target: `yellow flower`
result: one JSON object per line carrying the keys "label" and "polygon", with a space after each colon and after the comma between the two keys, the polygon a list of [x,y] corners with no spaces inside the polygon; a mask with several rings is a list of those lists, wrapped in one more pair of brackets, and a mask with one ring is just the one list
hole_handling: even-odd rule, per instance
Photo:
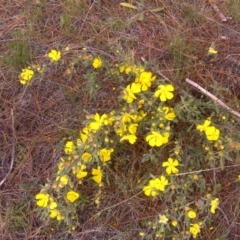
{"label": "yellow flower", "polygon": [[198,124],[196,128],[198,130],[201,132],[205,132],[206,130],[206,128],[210,126],[211,122],[210,120],[204,120],[206,121],[202,124]]}
{"label": "yellow flower", "polygon": [[123,65],[119,66],[119,72],[122,73],[124,72],[125,68],[125,67],[126,66]]}
{"label": "yellow flower", "polygon": [[126,74],[128,74],[132,71],[132,67],[130,66],[126,66],[125,71]]}
{"label": "yellow flower", "polygon": [[95,168],[92,169],[92,175],[94,175],[93,178],[94,181],[100,185],[101,185],[102,179],[102,171],[100,166],[98,166],[97,169]]}
{"label": "yellow flower", "polygon": [[74,151],[75,150],[75,146],[73,142],[74,141],[67,141],[65,145],[64,151],[67,155],[71,155]]}
{"label": "yellow flower", "polygon": [[159,147],[168,142],[169,134],[170,133],[165,133],[162,135],[161,133],[154,131],[152,131],[151,134],[150,134],[146,137],[146,141],[148,142],[150,146],[154,147],[155,146]]}
{"label": "yellow flower", "polygon": [[166,224],[168,222],[168,218],[164,215],[159,214],[159,220],[160,218],[159,223]]}
{"label": "yellow flower", "polygon": [[121,118],[121,121],[124,125],[126,123],[130,123],[132,120],[132,115],[128,114],[129,113],[124,113]]}
{"label": "yellow flower", "polygon": [[133,72],[137,75],[138,75],[145,71],[144,67],[140,66],[138,66],[134,65],[132,69],[132,73]]}
{"label": "yellow flower", "polygon": [[115,151],[114,150],[113,148],[109,149],[104,148],[102,149],[98,152],[98,156],[99,155],[102,162],[106,162],[110,160],[111,158],[111,153]]}
{"label": "yellow flower", "polygon": [[220,133],[219,129],[215,128],[217,127],[211,126],[209,127],[207,127],[205,131],[206,136],[208,140],[213,141],[214,141],[218,140]]}
{"label": "yellow flower", "polygon": [[148,185],[144,186],[143,190],[145,195],[150,196],[150,195],[154,197],[155,196],[158,194],[158,191],[165,191],[165,188],[168,184],[168,180],[163,176],[161,176],[158,178],[150,180]]}
{"label": "yellow flower", "polygon": [[102,66],[102,62],[103,63],[101,58],[99,57],[95,57],[97,58],[94,58],[92,65],[95,69],[100,68]]}
{"label": "yellow flower", "polygon": [[85,141],[86,143],[87,138],[88,140],[89,134],[90,132],[88,127],[85,127],[85,129],[84,127],[80,133],[80,138],[84,144]]}
{"label": "yellow flower", "polygon": [[138,115],[134,115],[134,119],[133,117],[134,122],[139,122],[148,114],[146,113],[142,110],[140,111],[139,111]]}
{"label": "yellow flower", "polygon": [[61,59],[61,52],[56,50],[52,50],[48,53],[48,57],[52,60],[50,61],[55,62],[59,61],[60,57]]}
{"label": "yellow flower", "polygon": [[135,135],[137,131],[138,125],[137,123],[133,124],[132,124],[128,126],[128,129],[129,133],[133,134],[134,135]]}
{"label": "yellow flower", "polygon": [[101,116],[97,113],[93,116],[93,120],[89,125],[89,130],[99,130],[101,126],[102,122]]}
{"label": "yellow flower", "polygon": [[138,108],[142,108],[143,104],[144,106],[145,101],[146,100],[142,99],[138,101]]}
{"label": "yellow flower", "polygon": [[146,196],[150,196],[150,195],[154,197],[155,196],[159,193],[155,190],[155,180],[150,180],[148,185],[144,186],[143,189],[144,193]]}
{"label": "yellow flower", "polygon": [[214,214],[216,209],[217,209],[219,204],[219,200],[220,199],[216,198],[210,201],[212,202],[210,203],[211,207],[210,212]]}
{"label": "yellow flower", "polygon": [[62,157],[61,160],[57,165],[58,169],[57,167],[58,170],[57,173],[61,173],[64,168],[65,164],[65,161]]}
{"label": "yellow flower", "polygon": [[187,214],[188,214],[188,217],[192,219],[196,218],[196,212],[193,210],[189,210]]}
{"label": "yellow flower", "polygon": [[59,179],[59,184],[60,182],[59,187],[63,187],[67,185],[69,180],[69,177],[66,175],[62,175],[64,176],[58,177],[56,179],[57,182]]}
{"label": "yellow flower", "polygon": [[158,86],[158,90],[156,91],[154,95],[155,97],[159,97],[160,95],[160,101],[165,102],[167,100],[168,100],[172,99],[174,95],[173,95],[172,91],[173,93],[174,89],[173,85],[169,84],[167,85],[160,85]]}
{"label": "yellow flower", "polygon": [[168,158],[168,161],[164,162],[163,162],[162,166],[167,168],[166,169],[167,174],[169,174],[174,173],[172,174],[178,173],[179,170],[176,168],[179,164],[178,160],[170,158]]}
{"label": "yellow flower", "polygon": [[160,191],[165,191],[165,187],[168,185],[168,181],[164,176],[160,176],[160,177],[155,179],[155,188],[159,190]]}
{"label": "yellow flower", "polygon": [[51,203],[50,201],[49,207],[52,211],[54,209],[57,208],[57,203],[53,201]]}
{"label": "yellow flower", "polygon": [[115,130],[116,134],[120,136],[123,136],[124,132],[127,130],[125,125],[122,126],[122,127]]}
{"label": "yellow flower", "polygon": [[133,84],[129,84],[124,90],[123,93],[123,99],[127,101],[127,103],[132,103],[135,98],[136,100],[136,96],[134,94],[141,92],[141,88],[140,84],[136,83],[131,83]]}
{"label": "yellow flower", "polygon": [[86,152],[84,152],[81,157],[81,158],[84,162],[88,162],[92,159],[92,155],[90,153]]}
{"label": "yellow flower", "polygon": [[124,64],[121,64],[119,67],[119,72],[122,73],[125,71],[126,74],[128,74],[132,72],[133,73],[137,75],[138,75],[142,72],[144,72],[144,68],[140,66],[140,67],[135,66],[137,65],[132,65],[128,63]]}
{"label": "yellow flower", "polygon": [[85,171],[86,167],[87,166],[83,164],[79,166],[78,166],[76,170],[77,171],[73,171],[77,178],[79,179],[83,178],[87,176],[87,172]]}
{"label": "yellow flower", "polygon": [[209,120],[205,120],[204,124],[198,124],[196,128],[201,132],[205,132],[207,139],[211,141],[215,141],[218,140],[220,133],[219,129],[215,128],[217,127],[211,126],[210,127],[211,121]]}
{"label": "yellow flower", "polygon": [[156,79],[156,76],[152,77],[152,73],[151,72],[147,72],[143,71],[145,72],[140,73],[139,78],[138,76],[135,80],[135,82],[140,84],[142,92],[143,91],[147,91],[149,87],[151,87],[152,82]]}
{"label": "yellow flower", "polygon": [[47,207],[49,200],[49,194],[41,193],[40,193],[36,195],[35,198],[37,201],[38,199],[37,204],[40,208],[41,207]]}
{"label": "yellow flower", "polygon": [[208,53],[211,54],[216,55],[218,53],[217,49],[216,51],[213,47],[211,47],[208,49]]}
{"label": "yellow flower", "polygon": [[197,223],[193,224],[190,224],[191,228],[190,226],[189,232],[193,235],[193,238],[196,238],[198,233],[200,233],[200,225]]}
{"label": "yellow flower", "polygon": [[70,190],[67,194],[66,196],[67,200],[71,202],[72,203],[76,201],[79,197],[79,193],[76,192],[72,190]]}
{"label": "yellow flower", "polygon": [[21,84],[25,85],[29,85],[31,80],[32,79],[34,75],[34,71],[32,69],[28,68],[24,69],[22,69],[22,71],[20,75],[19,74],[20,82]]}
{"label": "yellow flower", "polygon": [[103,124],[106,125],[108,124],[108,119],[107,121],[108,117],[107,114],[103,114],[101,117],[97,112],[93,117],[93,121],[89,123],[89,130],[91,130],[96,131],[100,129]]}
{"label": "yellow flower", "polygon": [[174,220],[170,223],[175,227],[176,227],[178,223],[176,222],[178,221]]}
{"label": "yellow flower", "polygon": [[165,119],[169,120],[170,121],[174,120],[176,116],[175,112],[174,112],[173,108],[165,107],[163,107],[163,109],[165,113]]}
{"label": "yellow flower", "polygon": [[55,219],[53,218],[57,218],[58,221],[62,220],[63,218],[61,215],[60,211],[56,209],[52,209],[54,210],[50,210],[49,217]]}
{"label": "yellow flower", "polygon": [[134,134],[128,134],[130,135],[125,135],[120,139],[120,143],[121,142],[125,140],[128,140],[130,144],[134,144],[136,142],[137,138]]}

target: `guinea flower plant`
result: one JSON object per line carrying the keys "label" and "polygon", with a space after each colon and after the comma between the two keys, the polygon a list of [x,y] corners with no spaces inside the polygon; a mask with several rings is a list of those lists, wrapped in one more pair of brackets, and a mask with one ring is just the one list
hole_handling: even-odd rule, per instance
{"label": "guinea flower plant", "polygon": [[[71,72],[78,63],[88,71],[100,71],[104,74],[114,73],[117,78],[124,80],[119,91],[119,106],[115,109],[108,112],[99,111],[87,115],[80,131],[64,142],[62,149],[62,155],[56,165],[56,170],[53,178],[44,185],[35,196],[36,205],[41,213],[41,217],[51,222],[57,221],[68,226],[75,226],[80,220],[79,214],[87,202],[100,208],[102,195],[112,183],[119,173],[114,167],[114,163],[122,164],[135,158],[129,149],[136,149],[137,161],[144,163],[147,167],[138,169],[140,181],[136,183],[136,191],[140,191],[141,197],[150,202],[157,201],[170,203],[163,204],[160,211],[155,216],[151,216],[152,220],[149,224],[152,230],[145,232],[141,230],[139,235],[153,239],[169,236],[173,239],[190,238],[201,238],[202,229],[211,225],[211,217],[218,213],[218,209],[221,205],[221,200],[216,189],[201,170],[204,168],[210,172],[217,167],[224,168],[227,159],[231,159],[231,154],[240,149],[240,140],[233,131],[226,128],[226,122],[221,116],[212,102],[196,98],[182,90],[180,86],[167,82],[145,66],[126,62],[115,64],[108,63],[99,56],[86,55],[86,51],[71,65]],[[24,69],[20,75],[22,84],[29,84],[35,73],[30,69]],[[51,50],[48,55],[51,61],[56,63],[65,56],[56,50]],[[95,200],[89,200],[94,194]],[[230,147],[234,144],[235,148]]]}

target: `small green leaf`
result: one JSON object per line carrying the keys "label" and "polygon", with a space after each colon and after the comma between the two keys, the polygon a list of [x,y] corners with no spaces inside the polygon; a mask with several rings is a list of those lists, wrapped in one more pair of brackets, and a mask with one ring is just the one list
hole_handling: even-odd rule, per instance
{"label": "small green leaf", "polygon": [[138,19],[139,21],[143,21],[144,17],[144,13],[143,12],[139,14]]}
{"label": "small green leaf", "polygon": [[214,191],[213,191],[215,194],[220,191],[222,190],[222,188],[221,184],[216,184],[214,187]]}
{"label": "small green leaf", "polygon": [[138,8],[133,5],[129,3],[122,2],[121,4],[120,2],[120,5],[126,7],[134,9],[136,9]]}
{"label": "small green leaf", "polygon": [[159,8],[148,10],[151,12],[159,12],[163,10],[164,8],[165,7],[161,7]]}
{"label": "small green leaf", "polygon": [[61,14],[60,17],[60,26],[63,27],[65,23],[65,19],[63,14]]}

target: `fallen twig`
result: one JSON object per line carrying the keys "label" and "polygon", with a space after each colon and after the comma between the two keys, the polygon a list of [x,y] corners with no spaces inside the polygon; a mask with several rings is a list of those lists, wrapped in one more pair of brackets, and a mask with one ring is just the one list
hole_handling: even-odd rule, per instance
{"label": "fallen twig", "polygon": [[221,11],[213,0],[209,0],[209,2],[212,7],[218,15],[222,22],[227,22],[228,18],[226,17],[225,16]]}
{"label": "fallen twig", "polygon": [[4,178],[0,183],[0,188],[9,176],[11,173],[13,166],[13,164],[15,156],[15,139],[16,141],[15,129],[14,118],[13,109],[11,109],[12,126],[13,140],[12,147],[11,156],[11,160],[10,167],[8,172]]}
{"label": "fallen twig", "polygon": [[[214,171],[218,170],[222,170],[222,168],[220,167],[212,167],[214,168],[205,169],[201,169],[196,171],[186,172],[175,174],[175,176],[180,176],[189,175],[196,174],[204,172]],[[240,167],[240,164],[236,164],[234,165],[224,166],[224,168],[229,168]]]}
{"label": "fallen twig", "polygon": [[171,82],[170,79],[163,74],[159,71],[157,71],[158,74],[166,80],[166,81]]}
{"label": "fallen twig", "polygon": [[187,78],[186,81],[187,82],[193,86],[198,89],[203,93],[209,97],[224,108],[226,109],[233,114],[239,118],[240,118],[240,113],[232,109],[228,106],[222,101],[215,96],[211,93],[206,90],[196,83],[191,80]]}

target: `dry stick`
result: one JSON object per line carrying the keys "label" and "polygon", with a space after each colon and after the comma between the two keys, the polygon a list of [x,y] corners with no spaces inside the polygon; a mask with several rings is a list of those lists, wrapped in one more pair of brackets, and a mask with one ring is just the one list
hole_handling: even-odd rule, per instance
{"label": "dry stick", "polygon": [[11,173],[13,166],[13,164],[15,156],[15,136],[16,138],[15,133],[14,120],[13,109],[11,109],[12,124],[13,140],[12,146],[11,157],[11,161],[10,168],[8,172],[4,178],[0,183],[0,187],[1,187],[3,183],[4,183]]}
{"label": "dry stick", "polygon": [[230,225],[229,221],[227,216],[224,212],[219,206],[218,209],[223,215],[228,225]]}
{"label": "dry stick", "polygon": [[225,16],[220,10],[216,4],[211,0],[209,0],[209,2],[212,7],[218,15],[220,18],[222,22],[227,22],[228,18],[226,17]]}
{"label": "dry stick", "polygon": [[166,81],[171,82],[170,79],[163,74],[159,71],[157,71],[158,74],[166,80]]}
{"label": "dry stick", "polygon": [[193,86],[198,89],[203,93],[209,97],[224,108],[226,109],[233,114],[239,118],[240,118],[240,113],[236,111],[235,111],[228,106],[222,101],[212,94],[206,90],[196,83],[191,80],[187,78],[186,81],[187,82]]}
{"label": "dry stick", "polygon": [[88,12],[86,14],[85,19],[84,17],[83,22],[78,33],[78,36],[80,34],[85,23],[90,11],[91,11],[92,8],[95,3],[95,0],[94,0],[89,9],[88,8]]}
{"label": "dry stick", "polygon": [[[223,168],[219,167],[213,167],[215,168],[203,169],[194,171],[181,173],[175,174],[175,176],[180,176],[194,174],[205,172],[212,171],[214,171],[218,169],[220,170]],[[224,166],[225,168],[240,167],[240,164],[236,164],[234,165]]]}

